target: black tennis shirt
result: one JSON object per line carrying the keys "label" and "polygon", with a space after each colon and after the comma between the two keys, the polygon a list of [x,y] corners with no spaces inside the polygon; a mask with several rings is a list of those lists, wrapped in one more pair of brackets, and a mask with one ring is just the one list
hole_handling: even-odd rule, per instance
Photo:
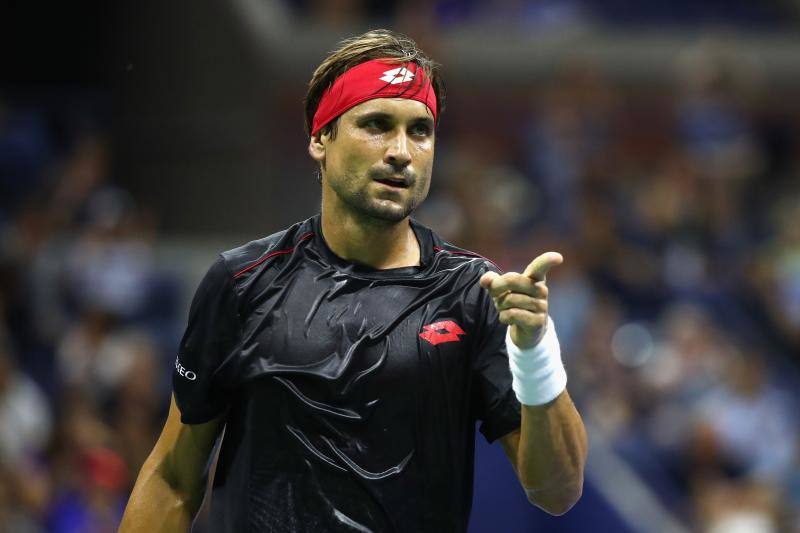
{"label": "black tennis shirt", "polygon": [[220,254],[197,289],[173,374],[174,391],[183,424],[198,424],[223,416],[226,424],[212,492],[211,530],[215,532],[465,532],[472,498],[475,421],[490,442],[520,427],[520,406],[513,393],[504,340],[506,330],[479,279],[484,272],[497,269],[486,259],[446,243],[429,228],[410,220],[421,249],[421,266],[378,270],[348,262],[336,256],[325,244],[318,215],[273,235]]}

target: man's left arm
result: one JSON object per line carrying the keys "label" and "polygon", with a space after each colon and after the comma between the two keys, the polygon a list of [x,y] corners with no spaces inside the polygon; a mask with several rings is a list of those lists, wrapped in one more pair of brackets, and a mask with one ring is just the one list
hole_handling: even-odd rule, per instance
{"label": "man's left arm", "polygon": [[549,252],[535,258],[522,274],[511,272],[502,275],[488,271],[480,280],[481,286],[489,291],[499,315],[499,321],[510,326],[507,343],[516,393],[522,404],[521,428],[502,437],[500,441],[514,468],[530,502],[551,514],[560,515],[569,510],[582,495],[583,475],[588,447],[584,425],[565,387],[566,380],[554,331],[548,331],[547,301],[546,272],[563,261],[560,254]]}

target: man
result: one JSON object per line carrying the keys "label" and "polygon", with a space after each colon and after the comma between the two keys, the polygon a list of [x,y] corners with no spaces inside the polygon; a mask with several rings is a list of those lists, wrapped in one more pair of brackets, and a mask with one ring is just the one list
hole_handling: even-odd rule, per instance
{"label": "man", "polygon": [[186,531],[202,499],[204,470],[215,441],[225,427],[214,481],[210,517],[212,531],[432,531],[466,531],[471,501],[474,423],[481,420],[480,430],[489,441],[500,439],[531,502],[554,514],[564,513],[580,498],[587,445],[583,425],[565,389],[566,379],[553,326],[548,324],[545,273],[562,259],[557,252],[538,256],[523,273],[499,274],[489,261],[452,245],[409,217],[428,193],[433,162],[436,122],[445,97],[437,68],[409,39],[388,31],[373,31],[344,42],[314,72],[305,104],[310,156],[320,165],[322,213],[273,235],[221,254],[197,289],[173,374],[174,397],[163,433],[139,475],[123,520],[121,531]]}

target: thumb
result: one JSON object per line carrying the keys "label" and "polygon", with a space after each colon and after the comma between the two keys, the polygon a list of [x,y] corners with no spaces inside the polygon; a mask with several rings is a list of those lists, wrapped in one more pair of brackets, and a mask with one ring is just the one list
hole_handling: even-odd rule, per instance
{"label": "thumb", "polygon": [[482,288],[488,289],[491,285],[493,280],[500,276],[499,274],[493,271],[488,271],[481,276],[479,283]]}
{"label": "thumb", "polygon": [[544,281],[549,270],[553,267],[559,265],[563,262],[563,258],[561,254],[556,252],[545,252],[537,257],[528,265],[522,274],[533,279],[536,281]]}

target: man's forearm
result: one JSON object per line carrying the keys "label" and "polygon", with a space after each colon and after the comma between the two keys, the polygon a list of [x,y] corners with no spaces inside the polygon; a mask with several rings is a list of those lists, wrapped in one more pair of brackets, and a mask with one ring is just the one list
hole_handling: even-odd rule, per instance
{"label": "man's forearm", "polygon": [[519,477],[530,501],[552,514],[563,514],[580,498],[583,484],[583,474],[588,448],[587,438],[583,422],[566,390],[553,401],[541,406],[522,405],[522,419],[517,456],[517,465]]}

